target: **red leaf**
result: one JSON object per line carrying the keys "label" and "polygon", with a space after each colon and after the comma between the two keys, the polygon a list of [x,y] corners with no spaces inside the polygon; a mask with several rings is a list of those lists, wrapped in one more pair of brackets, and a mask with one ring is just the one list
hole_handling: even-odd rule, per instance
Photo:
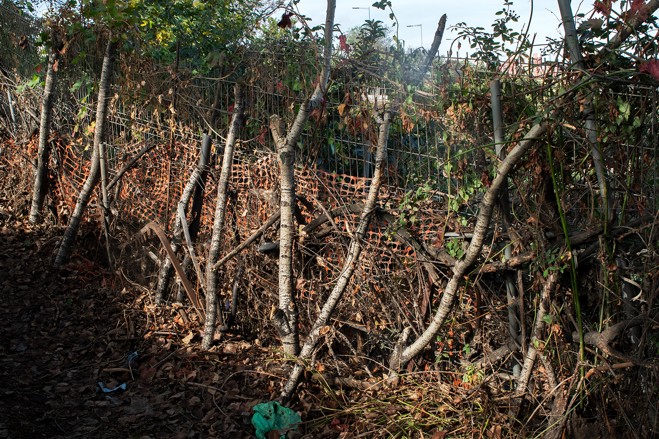
{"label": "red leaf", "polygon": [[345,35],[341,35],[338,37],[340,44],[340,48],[347,54],[349,54],[351,50],[350,46],[351,45],[347,44],[347,36]]}
{"label": "red leaf", "polygon": [[603,15],[609,16],[611,11],[612,3],[616,1],[617,0],[599,0],[595,1],[594,6],[595,11],[600,13]]}
{"label": "red leaf", "polygon": [[53,69],[55,72],[58,71],[58,66],[59,60],[57,60],[53,65]]}
{"label": "red leaf", "polygon": [[488,172],[484,170],[482,173],[481,180],[481,181],[485,186],[489,188],[491,185],[490,177]]}
{"label": "red leaf", "polygon": [[281,21],[276,25],[279,27],[283,29],[292,27],[292,23],[290,17],[294,15],[293,13],[283,13]]}
{"label": "red leaf", "polygon": [[265,145],[266,135],[268,131],[267,127],[266,126],[262,126],[261,130],[258,137],[257,136],[257,140],[261,145]]}
{"label": "red leaf", "polygon": [[655,80],[659,81],[659,60],[651,60],[643,63],[639,66],[639,71],[651,75]]}
{"label": "red leaf", "polygon": [[39,73],[40,73],[42,67],[40,63],[36,68],[36,72]]}
{"label": "red leaf", "polygon": [[647,20],[650,14],[650,7],[645,2],[645,0],[632,0],[631,9],[635,16],[638,20],[643,21]]}

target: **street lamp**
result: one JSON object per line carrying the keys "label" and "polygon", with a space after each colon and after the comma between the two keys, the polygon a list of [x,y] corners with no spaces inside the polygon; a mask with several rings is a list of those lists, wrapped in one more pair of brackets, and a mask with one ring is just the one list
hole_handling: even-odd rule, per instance
{"label": "street lamp", "polygon": [[352,7],[352,9],[367,9],[369,13],[369,20],[371,20],[370,11],[370,7]]}
{"label": "street lamp", "polygon": [[421,35],[421,47],[423,47],[423,43],[422,34],[423,36],[422,29],[422,24],[417,24],[415,25],[407,25],[408,29],[410,27],[420,27]]}

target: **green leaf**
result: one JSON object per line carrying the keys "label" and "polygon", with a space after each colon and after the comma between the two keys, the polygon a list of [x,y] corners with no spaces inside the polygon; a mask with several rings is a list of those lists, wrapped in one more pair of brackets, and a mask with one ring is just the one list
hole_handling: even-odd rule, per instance
{"label": "green leaf", "polygon": [[552,319],[550,315],[545,314],[544,316],[543,314],[543,321],[548,325],[550,325],[552,323]]}
{"label": "green leaf", "polygon": [[74,92],[78,90],[82,87],[83,83],[83,79],[82,78],[78,80],[70,89],[71,92]]}
{"label": "green leaf", "polygon": [[85,116],[87,111],[87,105],[84,105],[84,106],[80,108],[76,117],[78,120],[82,120]]}
{"label": "green leaf", "polygon": [[28,82],[27,85],[28,87],[33,88],[39,84],[40,84],[41,80],[41,79],[38,75],[34,75],[33,79]]}

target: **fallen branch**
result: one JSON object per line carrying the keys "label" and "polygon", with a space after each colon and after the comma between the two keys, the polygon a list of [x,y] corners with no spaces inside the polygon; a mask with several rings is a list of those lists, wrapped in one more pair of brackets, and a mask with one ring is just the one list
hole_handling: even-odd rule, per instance
{"label": "fallen branch", "polygon": [[344,239],[341,232],[336,224],[332,215],[331,214],[318,199],[312,196],[312,198],[321,209],[322,210],[324,215],[323,218],[327,218],[327,219],[332,227],[339,237],[340,240],[343,245],[347,245],[347,244]]}
{"label": "fallen branch", "polygon": [[204,320],[204,311],[199,301],[196,291],[188,280],[182,267],[164,232],[157,223],[152,222],[144,226],[140,231],[140,233],[145,234],[151,229],[157,235],[166,251],[176,271],[179,276],[189,298],[196,310],[202,320]]}
{"label": "fallen branch", "polygon": [[[212,268],[214,271],[241,252],[255,241],[260,238],[264,232],[279,220],[281,212],[279,210],[271,216],[265,224],[251,235],[246,240],[215,264]],[[340,207],[329,212],[332,217],[348,213],[353,213],[358,214],[362,212],[363,204],[359,203],[358,204],[346,205]],[[325,213],[324,213],[303,228],[300,235],[310,234],[309,233],[330,220]]]}
{"label": "fallen branch", "polygon": [[535,346],[542,342],[545,325],[544,315],[548,315],[549,307],[549,300],[551,292],[557,283],[559,278],[559,273],[554,270],[549,276],[544,286],[536,319],[536,322],[531,342],[528,348],[523,366],[517,385],[516,392],[520,397],[526,390],[531,373],[538,351]]}
{"label": "fallen branch", "polygon": [[177,211],[179,216],[181,223],[182,230],[186,239],[187,248],[189,253],[189,256],[196,270],[198,279],[200,280],[201,285],[205,285],[205,280],[201,271],[196,257],[192,239],[190,233],[187,223],[185,212],[185,206],[179,202]]}
{"label": "fallen branch", "polygon": [[584,379],[588,379],[597,372],[605,372],[618,369],[626,368],[635,366],[633,362],[627,362],[623,363],[619,363],[611,365],[606,365],[594,367],[587,372]]}
{"label": "fallen branch", "polygon": [[[456,261],[444,248],[431,248],[424,245],[418,241],[405,229],[402,227],[395,229],[394,235],[400,242],[413,248],[421,257],[421,261],[423,265],[429,273],[434,284],[439,281],[439,276],[432,263],[439,262],[447,266],[451,266],[455,265]],[[381,210],[380,209],[377,213],[380,218],[389,224],[391,230],[396,222],[396,218],[392,215]]]}
{"label": "fallen branch", "polygon": [[256,231],[248,238],[242,243],[228,254],[215,264],[212,266],[212,270],[215,271],[221,266],[228,261],[234,257],[250,245],[256,240],[270,227],[277,221],[279,220],[281,213],[279,209],[275,214],[273,214],[263,226]]}
{"label": "fallen branch", "polygon": [[[363,211],[364,203],[356,203],[349,205],[344,205],[330,211],[329,212],[330,216],[334,218],[341,215],[345,215],[349,213],[356,214],[361,214]],[[326,213],[324,213],[312,221],[302,229],[302,235],[307,234],[316,229],[330,220]]]}
{"label": "fallen branch", "polygon": [[133,156],[130,161],[124,165],[110,182],[107,187],[107,190],[110,191],[113,186],[120,180],[125,173],[133,167],[142,156],[151,150],[156,147],[156,144],[152,144],[152,145],[145,147]]}
{"label": "fallen branch", "polygon": [[[172,262],[166,257],[159,271],[156,295],[156,303],[161,305],[165,293],[167,289],[171,275]],[[191,197],[203,170],[197,166],[192,173],[181,195],[179,205],[182,205],[184,210],[187,208]],[[174,253],[178,252],[182,234],[182,222],[178,212],[175,216],[175,224],[173,234],[173,244],[172,248]]]}
{"label": "fallen branch", "polygon": [[[507,270],[511,269],[532,261],[536,256],[536,251],[529,251],[504,261],[498,261],[489,263],[482,266],[479,271],[482,273],[490,273]],[[621,226],[611,229],[611,236],[621,239],[630,234],[637,233],[639,230],[628,230],[642,225],[647,222],[654,220],[655,216],[647,215]],[[589,241],[593,238],[602,234],[604,229],[600,227],[594,230],[582,232],[576,235],[570,236],[570,243],[573,248],[584,243]],[[599,248],[600,241],[598,240],[579,255],[579,260],[583,260]],[[566,240],[558,240],[546,248],[549,250],[565,246]]]}
{"label": "fallen branch", "polygon": [[472,362],[467,362],[461,364],[467,366],[472,366],[478,368],[483,368],[491,365],[506,358],[508,355],[516,350],[508,344],[502,346],[495,350],[485,355],[481,358]]}
{"label": "fallen branch", "polygon": [[[601,332],[593,331],[584,334],[584,343],[598,348],[608,355],[627,362],[631,362],[636,365],[651,368],[655,368],[659,367],[657,363],[628,356],[612,348],[610,344],[615,339],[626,331],[645,322],[650,319],[647,315],[640,315],[631,319],[624,320],[608,328]],[[579,338],[578,332],[566,333],[566,341],[570,343],[578,342]]]}

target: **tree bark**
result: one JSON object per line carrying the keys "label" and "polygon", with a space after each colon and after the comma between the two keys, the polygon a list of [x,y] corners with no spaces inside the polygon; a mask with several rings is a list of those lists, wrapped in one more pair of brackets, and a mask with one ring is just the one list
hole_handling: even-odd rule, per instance
{"label": "tree bark", "polygon": [[[593,95],[594,91],[586,92],[586,98],[584,104],[584,109],[582,113],[585,119],[584,123],[587,139],[592,157],[600,191],[601,211],[606,225],[613,218],[613,198],[606,179],[606,172],[603,163],[602,155],[598,143],[598,135],[593,102]],[[572,66],[579,70],[585,70],[585,65],[574,21],[574,17],[571,9],[570,0],[558,0],[562,20],[565,33],[565,42],[569,50]]]}
{"label": "tree bark", "polygon": [[559,278],[559,273],[553,270],[549,276],[544,286],[536,319],[534,332],[532,336],[531,341],[526,354],[524,363],[516,389],[516,393],[519,395],[523,394],[526,390],[531,373],[538,351],[536,344],[541,342],[545,326],[544,316],[549,314],[550,295]]}
{"label": "tree bark", "polygon": [[[503,113],[501,99],[501,86],[498,78],[490,82],[491,101],[493,121],[495,148],[499,160],[505,159],[505,137],[503,127]],[[509,335],[512,340],[517,340],[520,329],[519,309],[517,300],[518,296],[512,271],[506,271],[504,275],[507,296],[509,325]],[[512,223],[510,208],[508,186],[508,178],[506,177],[502,185],[498,203],[503,225],[502,230],[504,234],[508,234],[509,229]],[[504,249],[504,257],[507,261],[512,258],[511,238],[508,235],[508,242]],[[513,360],[513,376],[519,376],[521,368],[517,362]]]}
{"label": "tree bark", "polygon": [[[218,80],[214,101],[209,113],[208,132],[202,137],[201,152],[198,165],[202,170],[202,173],[196,188],[192,199],[190,233],[190,241],[193,246],[196,243],[199,230],[204,197],[205,187],[209,168],[211,167],[212,132],[215,125],[216,114],[219,107],[221,87],[222,82]],[[182,265],[186,273],[192,261],[190,255],[186,255]],[[179,282],[176,302],[180,303],[183,299],[183,288]],[[177,41],[177,69],[178,67],[178,54],[179,46]],[[205,282],[199,279],[200,282]],[[176,99],[176,92],[174,96]]]}
{"label": "tree bark", "polygon": [[243,121],[245,105],[242,83],[238,82],[235,86],[234,91],[235,99],[233,116],[225,145],[222,168],[218,185],[218,189],[215,214],[210,249],[207,264],[206,287],[206,315],[202,345],[202,349],[210,349],[214,337],[217,306],[217,272],[213,269],[219,254],[223,227],[226,214],[226,208],[228,197],[228,185],[232,169],[234,150],[237,136]]}
{"label": "tree bark", "polygon": [[279,311],[273,321],[281,337],[284,353],[291,355],[297,355],[299,348],[298,313],[293,288],[293,245],[295,237],[294,209],[296,204],[295,195],[294,167],[297,144],[307,121],[313,111],[321,106],[323,97],[327,90],[331,61],[334,19],[336,0],[328,0],[325,27],[325,46],[323,54],[323,66],[318,83],[311,98],[301,106],[294,122],[287,136],[283,136],[278,117],[274,116],[271,120],[271,131],[277,147],[280,170],[280,190],[281,194],[280,207],[281,211],[280,234],[279,281]]}
{"label": "tree bark", "polygon": [[333,289],[323,307],[307,338],[299,356],[300,361],[297,362],[282,392],[282,400],[287,401],[295,390],[304,369],[304,364],[311,356],[321,338],[321,330],[327,325],[336,306],[342,297],[357,266],[362,249],[361,242],[368,228],[369,223],[377,208],[376,204],[378,199],[379,190],[382,184],[387,156],[387,143],[390,123],[392,118],[392,111],[387,111],[378,118],[379,128],[378,144],[374,174],[359,224],[351,241],[343,270],[339,276]]}
{"label": "tree bark", "polygon": [[435,56],[438,50],[442,40],[447,18],[446,14],[443,14],[438,23],[438,27],[435,34],[428,56],[425,62],[421,71],[422,75],[420,76],[419,81],[422,81],[425,75],[430,67]]}
{"label": "tree bark", "polygon": [[[295,390],[298,384],[306,362],[310,359],[321,337],[321,332],[327,325],[335,308],[342,297],[358,264],[362,249],[361,241],[365,235],[372,217],[376,213],[379,190],[383,183],[385,166],[387,161],[387,146],[390,124],[393,117],[392,108],[380,111],[376,100],[373,116],[379,126],[378,139],[374,176],[371,182],[367,198],[363,208],[360,222],[353,236],[349,246],[343,269],[333,289],[321,310],[317,319],[308,335],[297,362],[281,394],[284,404],[288,401]],[[442,29],[436,35],[432,50],[428,55],[429,59],[433,58],[438,50],[445,23],[445,15],[439,22],[438,28]],[[421,72],[420,77],[424,76],[425,72]],[[322,215],[329,220],[328,215]]]}
{"label": "tree bark", "polygon": [[212,134],[215,123],[217,111],[219,108],[219,99],[221,88],[221,81],[218,81],[214,101],[210,112],[208,133],[203,137],[199,165],[202,169],[202,174],[199,183],[196,188],[193,198],[192,207],[192,220],[190,226],[190,232],[193,243],[196,241],[200,224],[201,210],[203,203],[205,183],[206,183],[208,171],[211,162]]}
{"label": "tree bark", "polygon": [[59,59],[59,52],[57,48],[57,39],[54,38],[50,49],[47,74],[45,82],[40,125],[38,152],[38,163],[35,175],[32,203],[29,220],[32,224],[36,224],[39,220],[47,190],[47,178],[50,149],[48,142],[52,117],[52,109],[56,91],[57,75],[56,64]]}
{"label": "tree bark", "polygon": [[439,308],[427,329],[417,340],[403,350],[397,363],[389,366],[395,371],[406,364],[419,353],[434,338],[450,311],[461,281],[466,273],[475,263],[480,254],[482,247],[490,222],[494,206],[498,198],[499,191],[514,166],[531,147],[537,139],[547,131],[547,124],[543,122],[534,126],[508,155],[498,168],[498,173],[482,201],[472,240],[469,246],[464,259],[457,262],[453,269],[453,273],[442,296]]}
{"label": "tree bark", "polygon": [[[627,20],[626,20],[621,24],[621,28],[614,36],[610,38],[606,46],[599,51],[597,55],[599,57],[604,57],[610,52],[620,47],[620,46],[644,21],[639,19],[637,15]],[[647,10],[647,17],[651,17],[658,8],[659,10],[659,0],[651,0],[646,4]]]}
{"label": "tree bark", "polygon": [[105,135],[107,116],[107,110],[109,102],[111,96],[110,89],[113,66],[118,42],[110,35],[104,58],[99,89],[94,141],[94,146],[89,173],[86,181],[81,191],[73,214],[70,220],[61,243],[55,262],[55,266],[61,266],[67,261],[70,251],[84,213],[94,188],[98,182],[100,165],[99,160],[100,145]]}
{"label": "tree bark", "polygon": [[[156,304],[161,304],[170,281],[172,274],[172,262],[171,258],[167,257],[161,267],[158,278],[158,284],[156,292]],[[184,189],[178,205],[182,205],[184,210],[186,210],[195,188],[202,172],[200,168],[196,167],[189,179]],[[182,222],[180,216],[177,211],[176,216],[175,225],[173,234],[172,247],[174,253],[178,252],[179,246],[178,242],[180,241],[182,233]]]}
{"label": "tree bark", "polygon": [[107,214],[109,210],[109,205],[107,185],[107,158],[106,143],[102,141],[99,147],[99,159],[101,178],[102,208],[101,209],[102,213],[101,218],[106,240],[106,248],[108,260],[108,265],[113,273],[114,272],[114,268],[112,260],[109,231],[107,220]]}

